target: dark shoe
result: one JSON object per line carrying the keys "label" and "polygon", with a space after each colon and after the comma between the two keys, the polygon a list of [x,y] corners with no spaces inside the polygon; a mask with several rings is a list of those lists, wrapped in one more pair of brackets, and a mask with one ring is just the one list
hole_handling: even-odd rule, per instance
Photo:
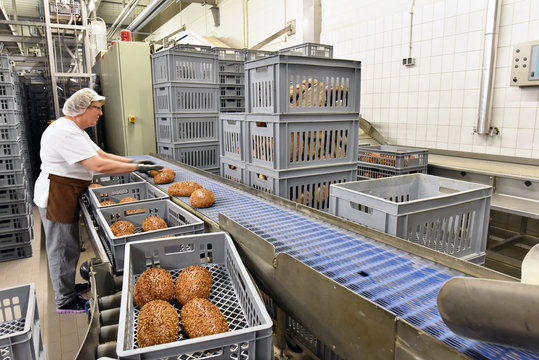
{"label": "dark shoe", "polygon": [[57,308],[56,312],[61,314],[64,313],[84,313],[86,310],[86,300],[82,299],[81,297],[77,296],[72,301],[67,304]]}
{"label": "dark shoe", "polygon": [[75,292],[77,295],[81,295],[86,293],[90,290],[91,286],[89,283],[81,283],[79,284],[75,284]]}

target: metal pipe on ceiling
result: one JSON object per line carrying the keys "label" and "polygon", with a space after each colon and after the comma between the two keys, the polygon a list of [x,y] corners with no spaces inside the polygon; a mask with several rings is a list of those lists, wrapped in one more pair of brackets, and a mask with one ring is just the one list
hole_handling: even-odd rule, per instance
{"label": "metal pipe on ceiling", "polygon": [[111,30],[115,28],[119,20],[122,19],[125,13],[131,6],[136,0],[130,0],[130,1],[122,10],[111,26],[109,32],[107,33],[107,37],[109,37],[112,35]]}
{"label": "metal pipe on ceiling", "polygon": [[497,35],[501,10],[501,0],[489,0],[487,7],[487,17],[485,29],[484,48],[479,104],[479,109],[475,133],[480,134],[491,134],[490,124],[492,108],[492,93],[494,81],[494,75],[497,47]]}
{"label": "metal pipe on ceiling", "polygon": [[[127,30],[134,32],[144,20],[152,14],[156,8],[160,7],[161,4],[168,0],[155,0],[145,8],[132,22],[128,25]],[[154,14],[152,17],[155,16]]]}
{"label": "metal pipe on ceiling", "polygon": [[109,37],[112,37],[118,29],[132,12],[136,7],[140,0],[135,0],[130,9],[129,9],[118,23],[115,28],[110,27],[112,28],[111,29]]}

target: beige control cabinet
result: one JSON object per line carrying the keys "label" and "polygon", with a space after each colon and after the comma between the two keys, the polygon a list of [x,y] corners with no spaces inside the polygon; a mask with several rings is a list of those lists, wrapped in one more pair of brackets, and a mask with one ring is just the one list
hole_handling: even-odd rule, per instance
{"label": "beige control cabinet", "polygon": [[109,51],[103,54],[99,64],[101,91],[107,99],[104,108],[105,138],[106,150],[115,154],[127,156],[148,154],[156,152],[155,126],[153,100],[150,50],[148,42],[116,42]]}

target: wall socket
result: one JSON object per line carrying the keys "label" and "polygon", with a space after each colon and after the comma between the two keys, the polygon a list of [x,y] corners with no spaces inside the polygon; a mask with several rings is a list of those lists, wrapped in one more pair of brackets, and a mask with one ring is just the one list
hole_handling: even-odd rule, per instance
{"label": "wall socket", "polygon": [[402,64],[406,66],[414,66],[415,64],[416,59],[411,57],[407,58],[403,58],[402,60]]}

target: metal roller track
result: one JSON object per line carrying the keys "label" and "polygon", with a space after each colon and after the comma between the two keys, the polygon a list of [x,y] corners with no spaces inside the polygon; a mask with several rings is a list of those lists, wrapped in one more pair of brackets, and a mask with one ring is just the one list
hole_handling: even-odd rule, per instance
{"label": "metal roller track", "polygon": [[[351,318],[358,316],[369,318],[368,310],[383,309],[377,319],[372,319],[372,328],[359,328],[359,332],[376,333],[376,327],[384,324],[377,336],[384,337],[384,332],[393,333],[385,345],[373,335],[358,335],[347,343],[339,343],[339,338],[332,338],[331,333],[339,334],[341,329],[332,329],[330,323],[321,340],[336,340],[335,352],[348,358],[358,358],[358,354],[369,355],[368,347],[373,358],[418,358],[430,358],[513,359],[539,359],[538,353],[481,342],[457,336],[443,322],[437,308],[437,295],[440,288],[448,279],[457,276],[473,276],[511,280],[515,279],[501,274],[363,227],[346,221],[342,222],[347,229],[335,225],[341,222],[333,216],[314,211],[310,215],[307,207],[301,212],[264,198],[278,199],[270,195],[257,196],[228,181],[156,156],[139,156],[138,159],[151,159],[176,171],[175,181],[189,180],[194,181],[213,191],[216,200],[212,207],[204,209],[195,209],[197,215],[218,224],[220,217],[222,222],[230,221],[239,225],[246,237],[253,232],[252,243],[245,242],[245,248],[261,248],[260,260],[266,257],[268,275],[272,264],[276,271],[267,277],[272,281],[278,280],[277,271],[285,271],[280,279],[284,286],[301,286],[292,282],[285,284],[303,264],[314,270],[312,275],[306,272],[305,280],[329,282],[331,287],[355,293],[352,303],[341,306],[335,299],[341,299],[342,294],[333,293],[334,304],[323,304],[328,307],[342,306],[331,314],[349,314]],[[275,256],[271,259],[271,248],[264,256],[264,244],[254,245],[258,237],[273,245]],[[306,298],[303,307],[310,306],[316,308],[322,300],[322,294],[319,300]],[[189,198],[176,197],[175,201],[182,203],[189,208]],[[167,192],[169,184],[157,186]],[[349,337],[350,329],[344,329],[343,336]],[[355,229],[359,229],[367,236],[356,233]],[[372,341],[379,349],[373,352]],[[324,327],[319,323],[313,323],[314,327]],[[297,319],[308,322],[307,317]],[[419,253],[421,257],[410,252]]]}

